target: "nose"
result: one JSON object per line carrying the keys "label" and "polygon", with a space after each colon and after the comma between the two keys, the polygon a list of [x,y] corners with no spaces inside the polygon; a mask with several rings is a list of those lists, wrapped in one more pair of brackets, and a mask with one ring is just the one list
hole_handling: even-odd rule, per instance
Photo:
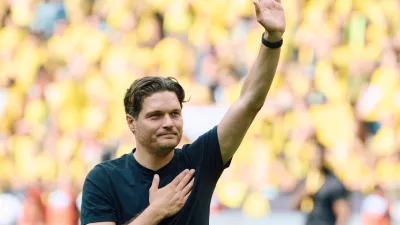
{"label": "nose", "polygon": [[163,128],[172,128],[173,126],[173,122],[170,116],[168,115],[167,114],[164,118],[163,124]]}

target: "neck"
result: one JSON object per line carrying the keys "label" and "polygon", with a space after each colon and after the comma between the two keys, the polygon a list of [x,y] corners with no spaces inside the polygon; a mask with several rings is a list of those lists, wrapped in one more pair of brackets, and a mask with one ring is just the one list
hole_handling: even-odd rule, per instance
{"label": "neck", "polygon": [[137,146],[136,150],[133,155],[133,156],[138,163],[143,166],[151,170],[157,171],[169,163],[172,159],[174,155],[174,150],[173,150],[163,157],[157,156],[153,154],[151,154],[147,151],[144,149],[138,147],[140,146]]}

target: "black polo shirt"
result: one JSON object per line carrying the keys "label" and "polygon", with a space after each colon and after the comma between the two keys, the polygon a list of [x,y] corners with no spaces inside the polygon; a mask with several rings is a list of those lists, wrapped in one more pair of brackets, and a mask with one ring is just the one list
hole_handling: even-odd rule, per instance
{"label": "black polo shirt", "polygon": [[347,200],[349,192],[348,191],[340,180],[332,173],[328,172],[324,183],[318,192],[312,197],[314,204],[312,212],[307,216],[307,220],[306,225],[334,225],[336,221],[336,216],[333,209],[334,202],[341,199]]}
{"label": "black polo shirt", "polygon": [[175,149],[173,159],[166,165],[157,171],[153,171],[144,167],[137,162],[133,156],[134,149],[132,153],[126,154],[117,159],[104,162],[94,167],[88,174],[84,183],[83,189],[81,213],[81,221],[82,225],[90,223],[112,221],[119,225],[123,225],[143,211],[149,204],[149,189],[155,174],[160,175],[160,188],[168,184],[180,173],[185,169],[195,169],[195,180],[191,194],[183,208],[175,215],[161,221],[159,225],[171,224],[182,225],[186,224],[195,225],[202,225],[209,224],[210,203],[216,184],[224,169],[229,166],[229,163],[224,167],[220,150],[217,133],[217,127],[214,128],[201,136],[194,142],[190,145],[186,145],[181,149]]}

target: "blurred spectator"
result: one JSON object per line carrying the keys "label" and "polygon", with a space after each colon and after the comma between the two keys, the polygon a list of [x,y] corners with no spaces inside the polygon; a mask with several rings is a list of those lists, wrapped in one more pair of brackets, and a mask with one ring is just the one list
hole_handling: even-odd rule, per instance
{"label": "blurred spectator", "polygon": [[46,224],[55,224],[76,225],[78,222],[78,211],[76,207],[76,195],[68,184],[66,180],[61,180],[58,187],[54,188],[54,190],[49,193],[47,201],[46,214]]}
{"label": "blurred spectator", "polygon": [[42,192],[39,188],[35,186],[32,186],[27,188],[23,202],[21,215],[18,221],[18,225],[27,225],[36,224],[40,225],[45,224],[45,209],[44,205],[42,201]]}
{"label": "blurred spectator", "polygon": [[348,197],[348,192],[344,186],[326,165],[325,150],[323,146],[319,146],[315,150],[314,156],[312,160],[312,167],[306,178],[301,182],[294,195],[292,205],[293,208],[299,208],[308,212],[306,224],[309,225],[343,225],[348,224],[351,213],[351,208]]}
{"label": "blurred spectator", "polygon": [[18,197],[11,193],[6,192],[2,192],[1,194],[0,192],[0,224],[3,225],[13,224],[17,224],[18,221],[21,215],[22,204],[20,199],[18,199]]}
{"label": "blurred spectator", "polygon": [[36,5],[35,10],[35,16],[32,21],[30,25],[33,32],[42,34],[45,37],[50,37],[53,33],[54,27],[57,20],[62,20],[66,19],[65,11],[64,8],[63,1],[59,0],[45,0],[45,1]]}
{"label": "blurred spectator", "polygon": [[378,184],[374,189],[374,191],[365,198],[362,205],[361,212],[361,220],[363,225],[388,225],[392,224],[391,221],[390,214],[391,204],[389,200],[385,195],[384,190]]}

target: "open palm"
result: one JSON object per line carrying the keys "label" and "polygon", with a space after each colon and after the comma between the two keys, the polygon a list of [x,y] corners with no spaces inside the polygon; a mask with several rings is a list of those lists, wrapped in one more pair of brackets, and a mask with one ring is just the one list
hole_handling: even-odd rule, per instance
{"label": "open palm", "polygon": [[283,33],[285,30],[285,20],[284,11],[281,2],[281,0],[253,0],[255,7],[256,12],[257,20],[265,29],[268,32],[278,32]]}

